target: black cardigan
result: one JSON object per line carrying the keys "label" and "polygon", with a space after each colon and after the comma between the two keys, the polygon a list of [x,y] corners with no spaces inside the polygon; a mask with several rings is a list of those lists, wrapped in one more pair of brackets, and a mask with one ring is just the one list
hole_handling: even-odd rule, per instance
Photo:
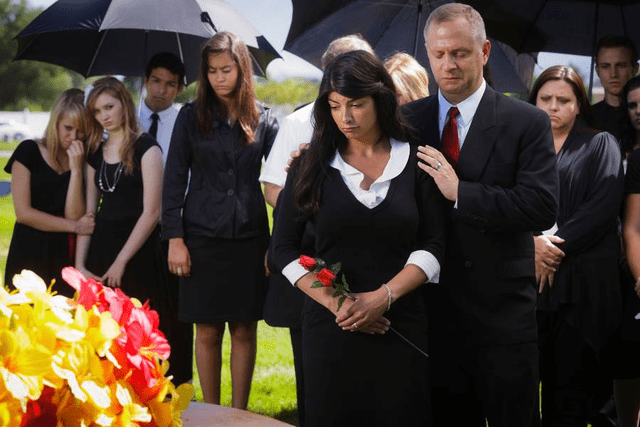
{"label": "black cardigan", "polygon": [[254,237],[268,232],[268,222],[263,194],[258,180],[263,158],[267,158],[278,130],[278,124],[269,109],[260,105],[260,122],[256,132],[256,140],[251,144],[246,145],[238,122],[232,127],[225,123],[213,122],[211,137],[203,136],[197,123],[194,103],[188,103],[182,107],[175,124],[169,149],[164,177],[163,195],[162,232],[164,240],[187,235],[199,235],[209,237],[236,239]]}

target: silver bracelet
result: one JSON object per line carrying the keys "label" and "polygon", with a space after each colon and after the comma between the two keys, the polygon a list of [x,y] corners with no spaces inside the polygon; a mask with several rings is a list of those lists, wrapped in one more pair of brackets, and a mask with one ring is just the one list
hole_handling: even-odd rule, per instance
{"label": "silver bracelet", "polygon": [[385,287],[387,291],[388,301],[388,306],[386,311],[389,311],[392,301],[392,295],[391,288],[385,283],[384,283],[381,285]]}

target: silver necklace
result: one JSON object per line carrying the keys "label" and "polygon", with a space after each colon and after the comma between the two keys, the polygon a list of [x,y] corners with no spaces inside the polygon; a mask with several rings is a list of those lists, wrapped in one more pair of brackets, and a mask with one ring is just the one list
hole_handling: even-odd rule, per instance
{"label": "silver necklace", "polygon": [[109,182],[106,163],[103,158],[98,178],[98,185],[101,191],[109,193],[113,193],[121,176],[124,166],[122,161],[119,162],[114,173],[113,183],[111,185]]}

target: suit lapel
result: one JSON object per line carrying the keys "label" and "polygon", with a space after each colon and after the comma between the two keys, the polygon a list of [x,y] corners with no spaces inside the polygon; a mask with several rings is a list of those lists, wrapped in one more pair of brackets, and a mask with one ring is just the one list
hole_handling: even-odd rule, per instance
{"label": "suit lapel", "polygon": [[403,111],[407,118],[408,122],[412,125],[414,132],[412,140],[415,145],[429,145],[439,150],[441,145],[438,127],[438,107],[437,96],[429,96],[431,97],[421,99],[408,104],[402,107]]}
{"label": "suit lapel", "polygon": [[461,179],[474,182],[479,180],[481,176],[498,136],[496,94],[488,85],[477,109],[466,137],[459,156],[456,172]]}

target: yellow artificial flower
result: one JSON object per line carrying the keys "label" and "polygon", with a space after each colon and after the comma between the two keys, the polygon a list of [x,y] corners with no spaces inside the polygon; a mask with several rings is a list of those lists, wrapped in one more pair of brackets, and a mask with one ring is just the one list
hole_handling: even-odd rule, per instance
{"label": "yellow artificial flower", "polygon": [[13,397],[19,401],[22,407],[26,408],[27,399],[32,400],[38,399],[43,387],[43,377],[49,374],[51,367],[51,353],[37,343],[32,343],[27,333],[21,326],[14,331],[6,330],[0,330],[0,377],[2,381],[2,388],[10,393]]}

